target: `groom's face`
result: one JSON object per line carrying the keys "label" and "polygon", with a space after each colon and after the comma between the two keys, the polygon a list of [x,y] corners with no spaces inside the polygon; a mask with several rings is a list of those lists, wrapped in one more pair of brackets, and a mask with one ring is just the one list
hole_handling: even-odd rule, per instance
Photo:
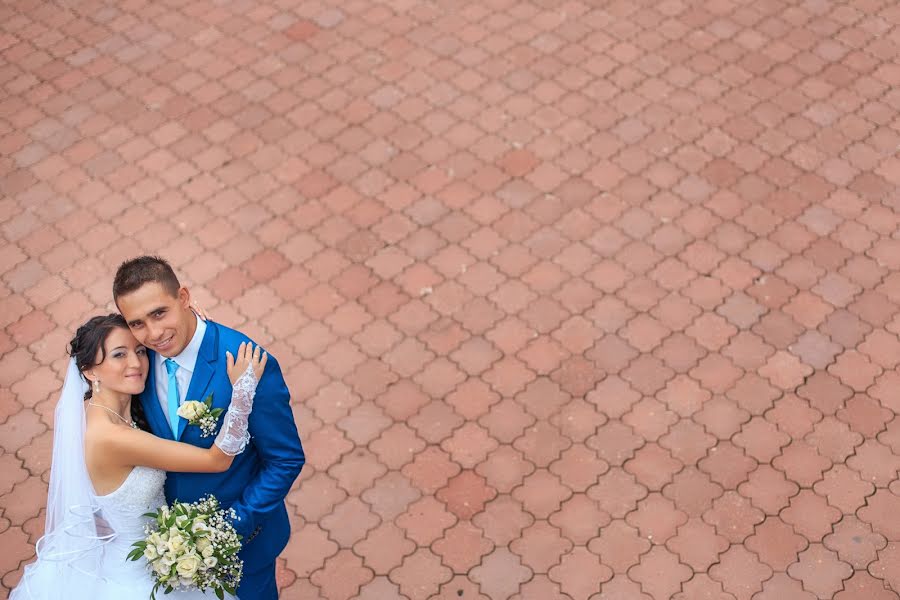
{"label": "groom's face", "polygon": [[162,284],[152,282],[143,285],[133,292],[119,296],[116,300],[117,305],[133,334],[140,343],[166,357],[174,357],[181,353],[190,341],[196,329],[196,318],[190,307],[190,296],[188,290],[182,286],[174,296],[164,288]]}

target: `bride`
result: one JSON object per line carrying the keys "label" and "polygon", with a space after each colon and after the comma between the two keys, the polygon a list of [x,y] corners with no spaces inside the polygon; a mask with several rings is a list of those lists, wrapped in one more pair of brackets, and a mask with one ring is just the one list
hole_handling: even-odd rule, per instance
{"label": "bride", "polygon": [[[233,387],[232,401],[214,442],[209,449],[162,439],[137,427],[145,419],[133,397],[143,390],[149,367],[146,349],[136,341],[120,314],[94,317],[78,329],[70,345],[71,360],[55,415],[54,440],[44,536],[36,544],[37,560],[26,568],[23,578],[11,595],[10,600],[41,600],[48,599],[101,600],[149,598],[153,584],[143,559],[133,563],[126,558],[133,542],[144,538],[145,513],[154,511],[166,503],[163,488],[167,471],[186,472],[221,472],[228,469],[235,455],[243,451],[248,440],[248,420],[257,383],[265,367],[268,355],[243,343],[234,356],[226,352],[228,375]],[[194,590],[173,592],[172,600],[201,600],[215,595]]]}

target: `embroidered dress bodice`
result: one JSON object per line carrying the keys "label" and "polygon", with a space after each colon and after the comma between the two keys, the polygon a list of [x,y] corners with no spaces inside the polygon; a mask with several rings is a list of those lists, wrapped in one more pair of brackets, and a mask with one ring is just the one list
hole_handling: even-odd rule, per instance
{"label": "embroidered dress bodice", "polygon": [[141,466],[136,466],[117,489],[109,494],[97,497],[97,501],[102,511],[103,516],[116,533],[115,546],[128,545],[144,537],[144,525],[151,519],[143,516],[146,512],[154,512],[166,503],[164,492],[166,473],[157,469]]}

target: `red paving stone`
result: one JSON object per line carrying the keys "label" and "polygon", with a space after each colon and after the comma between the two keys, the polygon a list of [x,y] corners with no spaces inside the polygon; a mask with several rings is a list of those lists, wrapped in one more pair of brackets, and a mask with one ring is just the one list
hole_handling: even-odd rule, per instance
{"label": "red paving stone", "polygon": [[900,12],[895,2],[587,2],[341,3],[313,2],[51,3],[33,0],[0,7],[0,496],[0,590],[5,596],[18,580],[42,528],[52,421],[68,335],[86,316],[110,309],[111,274],[122,258],[147,251],[165,255],[213,318],[249,333],[279,356],[310,460],[287,501],[295,517],[292,539],[278,563],[283,598],[337,600],[702,598],[879,600],[900,599],[900,405],[897,401],[900,307],[900,117]]}

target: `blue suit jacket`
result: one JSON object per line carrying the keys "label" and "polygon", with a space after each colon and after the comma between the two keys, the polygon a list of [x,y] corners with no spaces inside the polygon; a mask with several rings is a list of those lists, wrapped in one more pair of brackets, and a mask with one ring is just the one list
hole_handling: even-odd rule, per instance
{"label": "blue suit jacket", "polygon": [[[290,524],[284,500],[305,463],[305,457],[290,405],[290,394],[277,361],[270,355],[262,377],[258,385],[249,424],[251,441],[244,452],[236,456],[230,469],[223,473],[187,473],[169,472],[165,487],[167,502],[180,501],[192,502],[207,494],[214,494],[223,506],[233,508],[237,514],[234,526],[243,537],[244,547],[240,555],[245,564],[245,571],[251,572],[271,564],[286,545],[290,536]],[[208,320],[189,388],[183,400],[202,400],[213,393],[213,407],[227,409],[231,401],[232,388],[226,369],[226,350],[235,355],[240,343],[252,340],[241,333]],[[156,394],[155,369],[151,367],[146,386],[139,398],[153,434],[163,438],[174,439],[173,434]],[[199,426],[188,426],[186,419],[180,418],[177,440],[206,448],[213,444],[215,436],[201,437]],[[225,414],[219,420],[220,427]]]}

